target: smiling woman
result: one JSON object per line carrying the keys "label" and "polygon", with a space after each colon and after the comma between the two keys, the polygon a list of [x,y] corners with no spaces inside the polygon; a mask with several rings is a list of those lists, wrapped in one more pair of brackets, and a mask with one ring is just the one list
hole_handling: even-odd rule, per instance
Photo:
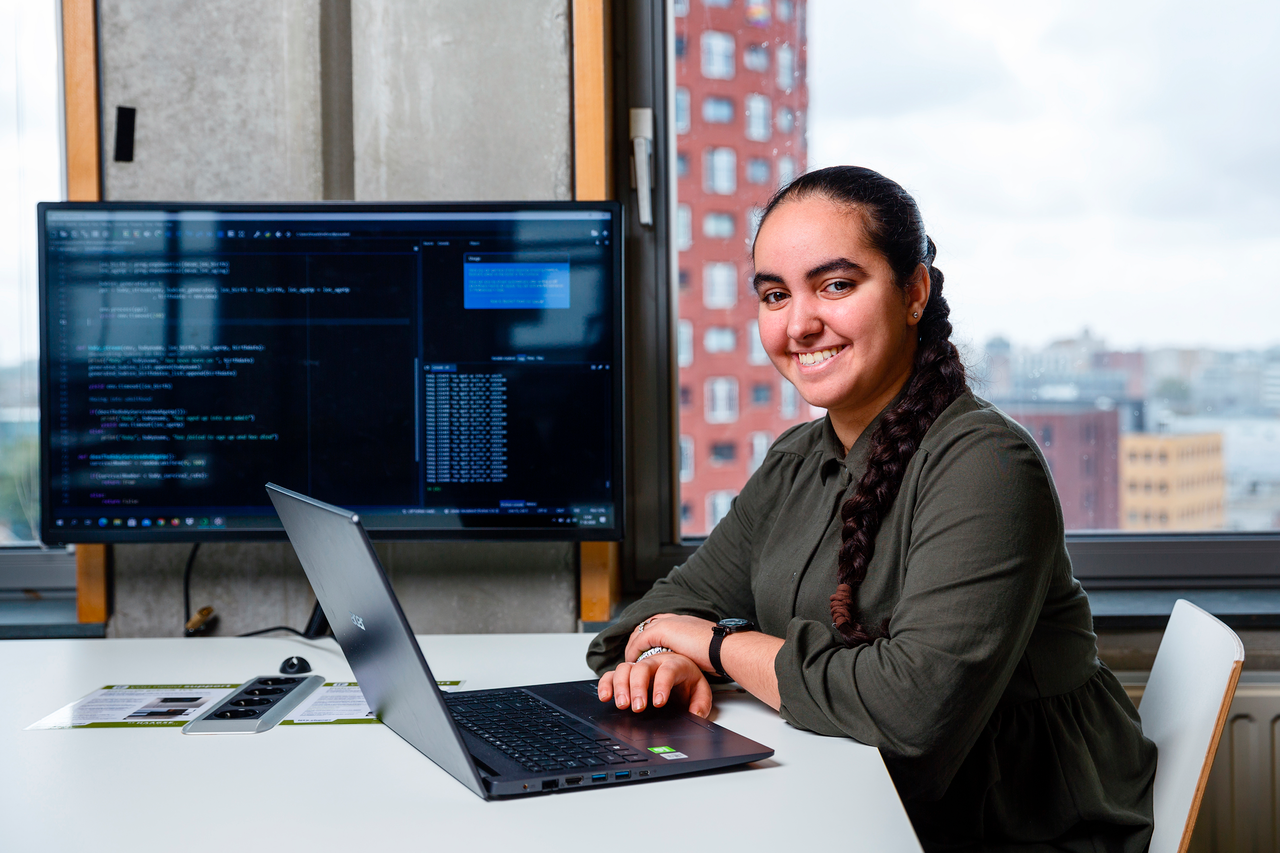
{"label": "smiling woman", "polygon": [[770,359],[809,404],[827,408],[827,417],[784,432],[701,547],[595,639],[587,658],[600,675],[600,699],[637,710],[673,702],[705,715],[711,708],[704,672],[730,677],[797,726],[826,735],[851,737],[880,749],[925,850],[1031,844],[1060,849],[1145,850],[1150,837],[1155,748],[1142,734],[1136,711],[1110,671],[1099,661],[1089,605],[1067,558],[1062,513],[1044,457],[1026,430],[968,389],[955,345],[935,253],[914,201],[899,185],[866,168],[837,167],[806,174],[781,190],[765,208],[754,249],[761,339]]}

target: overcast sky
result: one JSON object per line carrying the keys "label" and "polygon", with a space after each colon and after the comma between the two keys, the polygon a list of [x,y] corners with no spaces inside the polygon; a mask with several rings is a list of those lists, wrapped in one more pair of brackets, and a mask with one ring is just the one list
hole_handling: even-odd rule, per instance
{"label": "overcast sky", "polygon": [[915,195],[937,244],[958,336],[979,346],[995,334],[1028,346],[1077,335],[1086,326],[1116,347],[1197,346],[1231,349],[1280,345],[1280,3],[1092,0],[1018,2],[809,0],[810,168],[846,162],[869,166],[900,182]]}

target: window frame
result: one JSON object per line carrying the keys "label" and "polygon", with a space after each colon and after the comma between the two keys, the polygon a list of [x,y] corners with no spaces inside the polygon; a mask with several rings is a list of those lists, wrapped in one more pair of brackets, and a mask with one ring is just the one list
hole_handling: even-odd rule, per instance
{"label": "window frame", "polygon": [[[614,20],[616,53],[614,118],[615,178],[627,210],[629,393],[628,424],[665,424],[665,429],[628,430],[628,527],[624,542],[623,585],[628,595],[641,592],[691,555],[703,540],[680,538],[678,395],[675,337],[678,260],[672,244],[676,197],[674,106],[675,79],[674,22],[670,0],[628,0]],[[1089,589],[1213,589],[1280,588],[1280,532],[1134,533],[1130,532],[1068,531],[1065,537],[1076,577]],[[654,226],[638,225],[631,179],[627,108],[646,106],[654,108]]]}

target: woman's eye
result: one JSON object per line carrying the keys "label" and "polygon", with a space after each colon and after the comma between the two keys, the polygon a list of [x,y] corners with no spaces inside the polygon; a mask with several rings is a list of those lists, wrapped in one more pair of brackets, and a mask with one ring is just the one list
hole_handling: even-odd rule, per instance
{"label": "woman's eye", "polygon": [[825,288],[828,292],[841,293],[852,290],[855,286],[853,282],[845,280],[835,280],[828,283]]}
{"label": "woman's eye", "polygon": [[775,290],[767,292],[760,297],[762,302],[769,305],[779,304],[780,302],[784,301],[787,295],[785,292]]}

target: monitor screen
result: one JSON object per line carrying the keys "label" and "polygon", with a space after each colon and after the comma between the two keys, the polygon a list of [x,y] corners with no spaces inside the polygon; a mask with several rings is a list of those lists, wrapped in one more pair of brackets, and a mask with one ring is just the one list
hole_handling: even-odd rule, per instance
{"label": "monitor screen", "polygon": [[42,539],[47,543],[283,538],[283,533],[263,486],[269,481],[355,511],[372,535],[387,538],[619,539],[623,489],[621,215],[618,203],[308,204],[47,203],[39,205],[41,312],[41,417]]}

